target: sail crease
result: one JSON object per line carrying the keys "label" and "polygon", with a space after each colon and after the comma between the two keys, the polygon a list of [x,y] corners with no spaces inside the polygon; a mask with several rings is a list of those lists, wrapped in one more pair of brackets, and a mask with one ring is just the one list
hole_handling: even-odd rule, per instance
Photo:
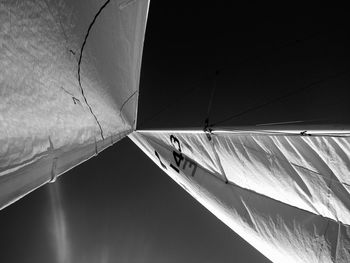
{"label": "sail crease", "polygon": [[[234,182],[230,181],[226,182],[222,177],[212,171],[207,169],[205,166],[201,165],[201,163],[197,163],[198,166],[216,179],[223,183],[223,185],[229,185],[233,187],[241,189],[255,194],[262,197],[273,200],[284,205],[292,207],[310,214],[320,216],[332,221],[333,222],[341,223],[345,226],[350,226],[350,224],[348,224],[336,219],[327,217],[321,214],[316,211],[312,211],[300,208],[300,207],[292,205],[293,204],[286,203],[278,199],[272,198],[271,196],[265,195],[259,192],[254,191],[254,190],[243,187],[234,183]],[[147,141],[148,140],[162,148],[170,152],[171,152],[168,145],[163,144],[151,137],[147,137]],[[142,134],[142,131],[138,130],[139,131],[134,131],[128,135],[132,138],[132,135],[136,133],[137,134]],[[187,154],[182,153],[185,157],[190,157],[185,155]]]}
{"label": "sail crease", "polygon": [[[200,138],[194,139],[198,137],[206,138],[205,133],[190,133],[185,136],[183,132],[170,131],[162,133],[158,132],[154,133],[150,132],[134,131],[129,136],[158,166],[197,200],[233,230],[273,262],[320,262],[329,263],[334,262],[335,249],[343,251],[342,258],[337,261],[344,263],[350,261],[350,256],[345,250],[350,238],[345,233],[350,231],[350,226],[311,211],[302,209],[290,204],[233,183],[231,181],[227,184],[202,162],[201,156],[196,159],[197,152],[193,144],[205,142]],[[181,148],[184,160],[195,163],[199,160],[198,166],[195,173],[186,166],[179,165],[177,170],[172,168],[170,164],[176,165],[173,155],[177,148]],[[170,136],[177,138],[180,144],[172,145],[171,140],[166,140]],[[336,235],[340,224],[342,228],[342,235]],[[219,148],[226,144],[221,139]],[[222,151],[218,149],[218,156],[222,155]],[[342,241],[337,244],[337,239]],[[190,146],[190,150],[185,149]]]}

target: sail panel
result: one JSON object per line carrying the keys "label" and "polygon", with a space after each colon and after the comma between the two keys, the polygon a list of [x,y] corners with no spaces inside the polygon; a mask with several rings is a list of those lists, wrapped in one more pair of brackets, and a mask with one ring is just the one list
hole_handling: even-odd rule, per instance
{"label": "sail panel", "polygon": [[[82,18],[79,23],[75,26],[75,33],[79,38],[80,44],[87,38],[84,48],[81,64],[81,73],[85,73],[86,77],[95,76],[99,81],[99,85],[117,107],[123,122],[136,127],[136,120],[140,71],[141,67],[141,61],[149,4],[149,0],[113,0],[109,1],[103,0],[91,0],[85,1],[81,0],[70,3],[73,10],[78,13]],[[89,26],[91,26],[88,37],[87,36]],[[81,9],[82,6],[88,6],[85,8]],[[89,85],[88,81],[85,85]]]}
{"label": "sail panel", "polygon": [[350,139],[333,137],[311,136],[288,136],[242,135],[223,134],[213,137],[218,146],[225,173],[230,181],[245,188],[258,192],[275,199],[329,218],[350,224],[350,200],[349,175],[350,154],[345,154],[349,146]]}
{"label": "sail panel", "polygon": [[[133,130],[136,124],[136,116],[141,58],[149,0],[127,1],[123,0],[115,1],[90,0],[86,1],[51,0],[5,1],[0,2],[0,67],[2,73],[0,79],[0,172],[2,193],[0,205],[2,207],[49,180],[50,176],[49,168],[59,151],[59,160],[69,155],[72,160],[66,160],[64,171],[88,158],[97,144],[109,144],[109,138],[124,136]],[[86,146],[89,150],[81,151]],[[34,169],[38,174],[34,175]]]}
{"label": "sail panel", "polygon": [[2,173],[0,177],[0,209],[2,209],[13,203],[34,190],[48,182],[55,182],[59,176],[85,161],[95,156],[102,151],[117,142],[132,131],[127,131],[127,132],[106,138],[106,139],[86,145],[75,145],[74,149],[67,152],[63,150],[50,148],[45,152],[42,153],[31,160],[8,170],[8,173]]}
{"label": "sail panel", "polygon": [[[200,141],[193,138],[200,136],[205,139],[207,134],[198,132],[197,133],[172,131],[136,131],[129,136],[156,164],[196,199],[232,229],[246,240],[267,257],[274,262],[346,262],[350,260],[349,242],[350,238],[349,234],[350,228],[347,222],[320,215],[320,211],[310,209],[310,211],[301,207],[297,207],[295,202],[288,203],[284,201],[285,197],[275,196],[276,190],[268,195],[264,190],[267,184],[274,184],[269,175],[265,175],[266,166],[256,167],[248,162],[244,162],[245,170],[255,173],[253,178],[247,178],[247,181],[257,179],[261,189],[248,189],[246,184],[241,186],[232,182],[235,178],[232,170],[226,173],[228,169],[220,152],[224,146],[230,149],[227,139],[220,136],[212,135],[216,143],[220,142],[217,147],[222,165],[229,180],[228,182],[218,177],[204,165],[198,157],[187,155],[188,151],[184,150],[187,146]],[[290,187],[284,186],[285,196],[299,193],[297,192],[287,193],[290,189],[298,188],[296,183],[282,178],[281,180],[289,181]],[[245,158],[249,157],[251,162],[259,163],[255,152],[240,152]],[[231,159],[237,159],[230,166],[236,174],[243,172],[235,167],[239,162],[240,158],[231,153]],[[329,210],[335,210],[339,208],[329,202]],[[315,204],[311,204],[316,207],[318,201],[315,195]],[[312,177],[316,186],[320,179],[316,180]],[[203,150],[211,152],[211,147]],[[177,140],[180,144],[181,152],[179,150]],[[236,138],[242,143],[243,138]],[[330,191],[336,192],[332,187]],[[275,185],[275,189],[281,186]],[[259,164],[264,163],[261,159]],[[167,136],[168,142],[164,140]],[[245,135],[248,139],[250,135]]]}
{"label": "sail panel", "polygon": [[[157,144],[164,144],[181,148],[182,153],[219,178],[226,181],[296,207],[346,224],[350,224],[350,183],[349,172],[350,154],[349,149],[350,137],[337,137],[335,133],[330,136],[325,135],[303,136],[296,132],[287,134],[282,132],[278,133],[249,131],[233,132],[215,131],[209,140],[206,133],[189,131],[138,131],[145,134]],[[175,143],[171,140],[171,136],[175,136],[182,143]]]}

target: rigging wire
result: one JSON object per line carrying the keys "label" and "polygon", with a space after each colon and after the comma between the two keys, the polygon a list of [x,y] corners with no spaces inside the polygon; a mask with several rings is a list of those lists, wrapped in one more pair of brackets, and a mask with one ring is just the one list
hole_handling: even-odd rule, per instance
{"label": "rigging wire", "polygon": [[261,126],[273,126],[289,124],[304,123],[309,123],[313,122],[315,123],[321,121],[328,121],[328,119],[324,119],[318,118],[320,119],[315,119],[301,120],[287,121],[279,122],[265,123],[261,123],[254,125],[258,127]]}
{"label": "rigging wire", "polygon": [[[319,37],[324,34],[328,32],[329,30],[324,31],[323,29],[322,31],[318,31],[304,38],[291,41],[289,41],[282,43],[282,45],[275,47],[270,47],[270,50],[269,50],[263,54],[248,58],[242,60],[236,67],[239,68],[250,62],[256,61],[263,58],[264,57],[268,56],[285,48],[292,47],[315,38]],[[206,120],[206,124],[204,124],[208,127],[212,127],[217,124],[221,124],[220,123],[210,124],[209,121],[209,108],[208,111],[208,117]],[[230,66],[226,66],[217,70],[216,72],[219,72],[224,71],[231,68]],[[210,100],[210,108],[212,102]]]}
{"label": "rigging wire", "polygon": [[[244,59],[243,59],[234,67],[239,68],[251,62],[258,61],[258,60],[271,55],[286,48],[297,46],[297,45],[302,43],[319,37],[333,30],[328,29],[330,30],[321,30],[309,35],[304,38],[288,41],[287,41],[276,47],[271,47],[264,49],[265,53],[261,54],[258,54],[252,57],[248,57]],[[220,67],[219,71],[224,71],[233,67],[235,66],[226,66],[221,68]]]}
{"label": "rigging wire", "polygon": [[205,132],[208,139],[210,141],[212,140],[211,136],[212,130],[209,126],[210,120],[210,113],[213,101],[216,88],[216,77],[219,73],[219,72],[218,70],[215,71],[215,75],[211,77],[212,85],[212,86],[208,103],[207,114],[206,119],[205,117],[203,131]]}
{"label": "rigging wire", "polygon": [[[270,50],[264,54],[244,59],[237,65],[238,68],[241,67],[247,63],[257,60],[270,55],[281,50],[282,49],[294,46],[320,36],[331,30],[326,30],[318,31],[304,38],[285,42],[281,45],[277,47],[270,47]],[[200,89],[200,86],[196,86],[202,81],[202,77],[199,81],[194,84],[192,89],[188,92],[187,97],[183,97],[180,99],[176,100],[176,102],[168,105],[154,114],[154,115],[140,123],[140,128],[145,124],[153,120],[166,111],[182,103]],[[209,119],[216,87],[216,83],[214,83],[211,93],[208,105],[207,113],[207,117],[204,122],[204,125],[207,128],[213,127],[215,125],[220,124],[225,121],[227,121],[226,119],[222,121],[217,122],[213,124],[210,124]],[[216,70],[215,73],[216,77],[220,72],[227,70],[231,67],[226,66]],[[203,125],[202,121],[198,126],[202,126]],[[313,83],[310,85],[315,85],[318,83]],[[231,117],[234,118],[235,116]],[[283,98],[278,98],[281,99]]]}
{"label": "rigging wire", "polygon": [[350,70],[346,70],[341,72],[327,77],[313,82],[308,85],[295,90],[283,95],[273,99],[266,102],[252,107],[244,110],[238,113],[221,120],[214,123],[209,126],[211,127],[216,126],[220,124],[222,124],[230,120],[232,120],[242,116],[246,114],[263,108],[277,102],[295,95],[299,93],[315,87],[316,86],[331,79],[337,78],[343,75],[349,71]]}
{"label": "rigging wire", "polygon": [[217,70],[216,69],[215,74],[212,78],[212,85],[213,85],[212,87],[210,96],[208,104],[207,113],[207,119],[209,120],[211,108],[212,108],[213,101],[215,93],[216,87],[217,86],[216,83],[216,78],[219,74],[219,71]]}

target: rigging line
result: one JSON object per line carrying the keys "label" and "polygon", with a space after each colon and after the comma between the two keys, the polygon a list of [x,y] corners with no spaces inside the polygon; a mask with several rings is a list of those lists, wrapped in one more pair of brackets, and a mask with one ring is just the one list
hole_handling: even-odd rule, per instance
{"label": "rigging line", "polygon": [[346,133],[332,133],[331,131],[328,133],[314,133],[312,130],[309,134],[307,130],[302,132],[291,132],[280,130],[282,131],[272,130],[261,130],[234,128],[229,129],[231,130],[212,130],[213,134],[218,134],[224,132],[234,134],[252,134],[262,136],[302,136],[323,137],[329,137],[344,138],[348,138],[350,137],[350,133],[344,132]]}
{"label": "rigging line", "polygon": [[216,88],[216,76],[217,76],[219,72],[218,70],[215,71],[215,75],[211,77],[212,85],[211,91],[208,103],[207,114],[206,119],[205,117],[203,131],[205,131],[206,135],[210,142],[212,140],[211,135],[212,129],[209,128],[210,124],[210,113],[215,92]]}
{"label": "rigging line", "polygon": [[[157,112],[152,116],[141,123],[139,125],[141,130],[143,125],[153,120],[158,117],[164,112],[183,102],[187,99],[192,98],[190,97],[202,87],[199,85],[206,76],[203,77],[202,77],[197,81],[191,85],[190,84],[190,88],[192,86],[191,90],[185,94],[188,96],[181,96],[181,98],[178,98],[175,102],[168,105],[163,108]],[[199,126],[202,126],[202,122],[201,125]]]}
{"label": "rigging line", "polygon": [[[255,61],[279,51],[285,48],[292,47],[290,46],[295,46],[300,43],[305,42],[309,40],[317,37],[325,33],[325,31],[318,31],[306,37],[301,39],[297,39],[292,41],[287,41],[278,47],[271,47],[267,48],[267,52],[265,54],[257,55],[254,56],[249,58],[244,59],[240,62],[239,62],[237,66],[238,68],[250,62]],[[231,68],[230,66],[228,67],[223,67],[218,70],[216,70],[216,72],[225,71],[225,69],[227,69]],[[209,123],[209,113],[210,109],[208,107],[208,118],[206,119],[206,123],[208,123],[208,127],[210,126]],[[210,106],[211,108],[211,103]]]}
{"label": "rigging line", "polygon": [[[252,62],[261,59],[264,57],[268,56],[285,48],[291,47],[307,41],[322,35],[326,33],[325,31],[318,31],[306,37],[301,39],[297,39],[292,41],[287,41],[281,45],[276,47],[268,47],[265,54],[258,55],[258,54],[252,57],[249,57],[240,61],[237,65],[238,68],[250,62]],[[218,70],[223,71],[225,71],[225,69],[229,69],[233,67],[231,66],[227,66],[229,67],[223,67]]]}
{"label": "rigging line", "polygon": [[84,90],[81,83],[81,77],[80,73],[81,69],[81,65],[82,57],[85,45],[86,45],[87,39],[92,28],[97,18],[101,13],[106,6],[110,3],[110,0],[107,0],[101,7],[95,15],[92,21],[89,26],[82,45],[80,52],[78,63],[78,80],[81,91],[81,93],[85,101],[85,102],[99,127],[102,139],[104,139],[103,132],[101,125],[88,102],[86,97],[84,93]]}
{"label": "rigging line", "polygon": [[203,130],[208,132],[207,135],[208,139],[211,140],[210,133],[211,133],[211,129],[209,128],[210,124],[210,113],[213,101],[216,88],[216,77],[218,76],[219,72],[217,69],[215,72],[215,75],[211,77],[212,82],[212,86],[211,93],[209,99],[207,111],[207,116],[205,120],[204,121],[204,126]]}
{"label": "rigging line", "polygon": [[301,123],[308,123],[320,121],[326,121],[329,119],[312,119],[310,120],[302,120],[288,121],[280,122],[264,123],[256,124],[255,126],[259,127],[260,126],[268,126],[277,125],[275,126],[280,125],[290,124]]}
{"label": "rigging line", "polygon": [[295,95],[308,89],[312,88],[317,85],[334,78],[336,78],[348,72],[350,70],[346,70],[336,74],[329,76],[326,78],[319,80],[313,82],[308,85],[295,90],[288,93],[279,97],[273,99],[262,104],[258,105],[255,106],[242,111],[236,114],[214,123],[210,126],[215,126],[236,118],[240,117],[250,112],[263,108],[281,100],[285,99],[291,96]]}
{"label": "rigging line", "polygon": [[218,76],[219,72],[217,69],[215,72],[215,75],[212,80],[213,87],[212,87],[210,96],[208,104],[207,115],[208,120],[209,118],[209,117],[212,105],[215,92],[217,84],[216,86],[216,77]]}

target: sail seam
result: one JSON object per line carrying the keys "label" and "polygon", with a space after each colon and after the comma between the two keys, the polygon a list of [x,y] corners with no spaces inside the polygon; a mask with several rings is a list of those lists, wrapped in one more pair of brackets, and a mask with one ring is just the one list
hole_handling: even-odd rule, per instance
{"label": "sail seam", "polygon": [[78,63],[78,80],[81,91],[81,93],[83,97],[85,102],[94,118],[100,130],[100,133],[103,140],[104,138],[103,131],[100,123],[97,117],[93,111],[89,103],[88,102],[87,98],[85,95],[84,90],[82,86],[81,79],[81,65],[83,53],[88,37],[92,28],[96,21],[98,17],[106,6],[110,3],[110,0],[107,0],[101,7],[95,15],[92,21],[89,26],[82,45],[80,52]]}

